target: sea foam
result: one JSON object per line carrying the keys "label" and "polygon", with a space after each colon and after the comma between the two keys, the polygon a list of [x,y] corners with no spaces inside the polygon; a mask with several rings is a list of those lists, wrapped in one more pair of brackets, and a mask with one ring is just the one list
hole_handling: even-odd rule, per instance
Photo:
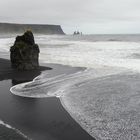
{"label": "sea foam", "polygon": [[95,68],[98,66],[122,67],[129,69],[140,71],[140,67],[139,65],[140,61],[137,56],[140,56],[140,43],[138,42],[117,42],[113,41],[107,42],[100,42],[80,41],[65,40],[62,38],[52,38],[48,39],[48,41],[46,45],[44,45],[45,41],[45,37],[44,40],[42,38],[43,46],[40,41],[40,45],[41,52],[40,56],[40,60],[46,63],[55,63],[59,64],[83,67],[91,68]]}
{"label": "sea foam", "polygon": [[[98,140],[128,140],[132,139],[136,140],[140,139],[140,126],[139,128],[140,120],[139,122],[140,114],[139,106],[140,104],[139,100],[140,96],[139,93],[140,89],[139,82],[140,76],[139,71],[140,73],[140,61],[139,57],[140,47],[140,42],[102,42],[78,41],[74,41],[66,39],[63,37],[47,37],[43,36],[37,38],[38,42],[40,39],[40,46],[41,51],[40,58],[42,62],[49,63],[55,63],[74,66],[87,67],[87,69],[82,71],[77,72],[72,74],[64,74],[49,78],[47,78],[47,72],[43,72],[40,76],[36,77],[32,82],[25,83],[14,86],[10,89],[13,94],[20,96],[36,98],[40,98],[53,96],[60,97],[64,106],[67,110],[72,116],[87,132]],[[45,38],[48,38],[47,44],[45,46]]]}

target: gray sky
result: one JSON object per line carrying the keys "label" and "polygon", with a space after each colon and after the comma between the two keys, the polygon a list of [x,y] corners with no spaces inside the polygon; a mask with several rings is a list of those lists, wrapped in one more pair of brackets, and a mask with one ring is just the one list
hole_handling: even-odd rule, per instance
{"label": "gray sky", "polygon": [[67,33],[71,33],[75,30],[79,30],[85,33],[140,33],[140,0],[0,0],[0,22],[8,22],[27,23],[31,23],[54,24],[58,24],[62,25],[63,30]]}

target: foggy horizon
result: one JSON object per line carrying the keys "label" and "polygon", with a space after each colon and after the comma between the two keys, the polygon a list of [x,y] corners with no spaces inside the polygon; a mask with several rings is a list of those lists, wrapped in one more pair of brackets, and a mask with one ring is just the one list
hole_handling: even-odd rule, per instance
{"label": "foggy horizon", "polygon": [[72,34],[76,29],[85,34],[140,34],[140,15],[138,14],[140,11],[139,7],[140,5],[140,1],[136,0],[117,0],[119,1],[111,0],[89,0],[82,2],[79,0],[76,1],[72,0],[60,0],[56,2],[55,0],[49,0],[47,1],[43,0],[37,1],[29,0],[31,1],[25,0],[7,0],[3,1],[0,1],[0,22],[5,23],[31,24],[47,24],[60,25],[66,34]]}

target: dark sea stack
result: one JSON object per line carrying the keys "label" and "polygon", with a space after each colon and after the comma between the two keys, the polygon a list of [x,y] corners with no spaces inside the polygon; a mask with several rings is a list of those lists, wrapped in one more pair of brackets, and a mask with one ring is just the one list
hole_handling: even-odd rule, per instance
{"label": "dark sea stack", "polygon": [[37,69],[39,66],[39,60],[38,62],[39,56],[39,46],[36,44],[35,43],[33,33],[31,31],[27,31],[21,36],[17,36],[14,44],[10,49],[10,56],[11,64],[12,68],[19,70],[30,70]]}

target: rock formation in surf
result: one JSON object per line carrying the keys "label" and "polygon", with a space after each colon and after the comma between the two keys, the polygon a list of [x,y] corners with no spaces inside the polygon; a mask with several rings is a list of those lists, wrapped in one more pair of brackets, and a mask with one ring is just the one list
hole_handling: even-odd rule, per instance
{"label": "rock formation in surf", "polygon": [[36,43],[35,45],[34,37],[32,32],[28,30],[28,31],[25,32],[24,35],[21,36],[17,36],[14,44],[10,49],[10,54],[11,64],[12,68],[19,70],[28,70],[37,69],[39,66],[39,60],[38,62],[39,56],[39,47]]}

